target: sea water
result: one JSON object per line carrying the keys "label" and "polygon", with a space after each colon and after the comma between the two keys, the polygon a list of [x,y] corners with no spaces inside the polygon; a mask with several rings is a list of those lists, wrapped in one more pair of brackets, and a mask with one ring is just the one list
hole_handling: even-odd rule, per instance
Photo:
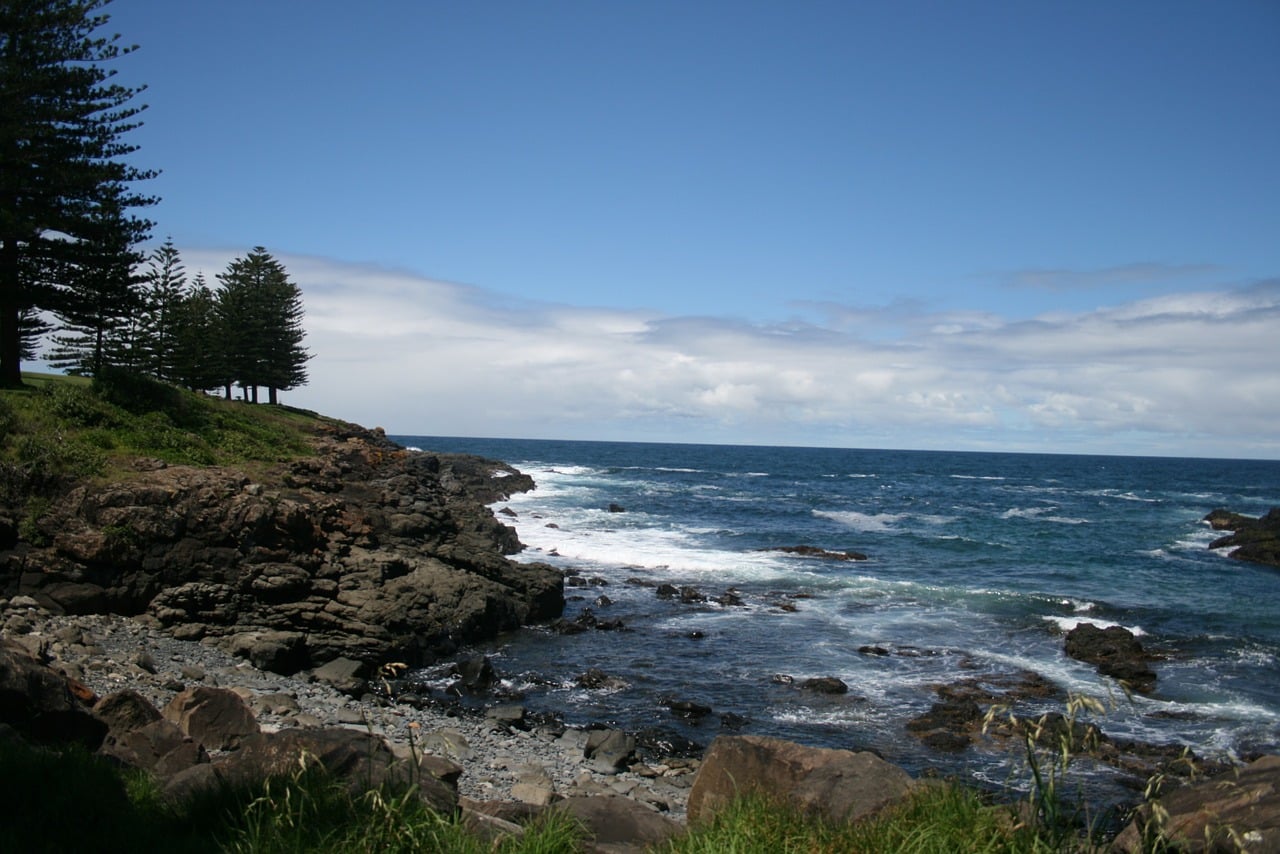
{"label": "sea water", "polygon": [[[1237,758],[1280,749],[1280,570],[1231,559],[1206,547],[1218,535],[1201,518],[1217,506],[1257,516],[1280,503],[1280,462],[1189,459],[408,437],[397,440],[423,450],[473,453],[509,462],[535,479],[537,488],[494,505],[527,548],[516,559],[549,563],[597,583],[566,590],[570,620],[589,607],[599,619],[621,620],[626,630],[560,635],[539,627],[520,631],[482,648],[529,709],[561,713],[568,722],[670,730],[704,745],[725,731],[772,735],[819,746],[874,750],[916,772],[931,769],[1001,785],[1012,771],[998,750],[937,754],[906,733],[905,724],[938,701],[938,685],[1033,671],[1070,693],[1096,697],[1109,707],[1096,722],[1110,737],[1188,746],[1200,755]],[[1128,695],[1092,667],[1064,655],[1064,632],[1081,622],[1127,627],[1155,654],[1156,689],[1147,696]],[[778,677],[835,676],[851,686],[849,695],[833,697],[798,690]],[[799,545],[864,553],[865,562],[798,556],[776,550]],[[594,691],[579,687],[575,678],[592,666],[621,681],[622,687]],[[715,710],[699,721],[675,717],[665,704],[668,699],[692,700]],[[696,587],[709,601],[692,603],[657,597],[655,584]],[[1022,706],[1024,715],[1064,709],[1060,696]],[[731,589],[744,604],[723,606],[713,600]]]}

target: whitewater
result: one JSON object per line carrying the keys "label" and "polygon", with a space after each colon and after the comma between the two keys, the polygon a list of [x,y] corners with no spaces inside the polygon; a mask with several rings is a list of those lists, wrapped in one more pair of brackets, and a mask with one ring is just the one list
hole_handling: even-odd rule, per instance
{"label": "whitewater", "polygon": [[[1051,680],[1063,692],[1099,697],[1110,709],[1097,723],[1111,737],[1188,746],[1200,755],[1237,759],[1280,749],[1280,611],[1275,606],[1280,570],[1236,561],[1206,547],[1217,535],[1201,519],[1218,506],[1257,516],[1280,503],[1280,462],[1258,461],[477,439],[401,436],[396,440],[422,450],[473,453],[509,462],[533,477],[538,488],[493,505],[527,547],[516,559],[551,563],[578,578],[566,590],[569,620],[589,608],[599,619],[620,620],[626,629],[566,635],[529,628],[484,647],[511,690],[531,709],[561,714],[569,722],[665,732],[704,745],[726,731],[772,735],[821,746],[871,749],[917,773],[932,770],[1001,785],[1011,774],[1008,756],[977,750],[948,755],[927,749],[904,728],[937,701],[939,685],[1031,671]],[[1148,696],[1126,695],[1114,682],[1063,653],[1063,634],[1081,622],[1127,627],[1156,655],[1157,688]],[[849,695],[832,697],[797,691],[791,680],[833,675],[851,686]],[[845,561],[778,552],[799,545],[865,554],[867,560]],[[666,702],[674,698],[711,706],[715,713],[693,721],[672,714]],[[583,689],[576,678],[595,667],[618,681],[608,689]],[[697,589],[704,602],[656,596],[660,583]],[[1031,702],[1024,713],[1063,709],[1060,697]]]}

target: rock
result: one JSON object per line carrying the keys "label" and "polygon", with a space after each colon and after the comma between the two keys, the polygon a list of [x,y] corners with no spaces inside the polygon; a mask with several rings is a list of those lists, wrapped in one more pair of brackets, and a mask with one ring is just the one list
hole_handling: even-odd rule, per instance
{"label": "rock", "polygon": [[162,712],[165,719],[177,724],[179,728],[209,749],[224,750],[237,747],[245,737],[259,732],[260,728],[255,717],[243,699],[233,690],[202,686],[183,691],[176,695]]}
{"label": "rock", "polygon": [[497,680],[497,675],[489,658],[481,655],[471,655],[457,659],[454,669],[463,688],[470,692],[481,693],[488,691]]}
{"label": "rock", "polygon": [[457,809],[457,793],[455,788],[431,775],[431,767],[399,759],[383,739],[367,732],[336,727],[310,730],[288,729],[273,733],[258,733],[245,736],[237,750],[222,757],[215,764],[220,774],[230,781],[260,780],[266,777],[295,773],[303,763],[316,763],[336,777],[347,782],[354,792],[385,784],[416,785],[420,795],[428,805],[445,815],[450,815]]}
{"label": "rock", "polygon": [[209,762],[209,757],[202,745],[185,733],[174,723],[161,719],[122,733],[111,733],[101,752],[133,767],[151,771],[157,778],[166,779],[195,765]]}
{"label": "rock", "polygon": [[833,551],[809,545],[796,546],[762,549],[762,551],[773,551],[805,557],[815,557],[829,560],[848,561],[863,561],[868,560],[868,556],[862,553],[854,551]]}
{"label": "rock", "polygon": [[1113,842],[1112,851],[1139,852],[1167,849],[1189,852],[1241,851],[1246,852],[1280,852],[1280,756],[1268,755],[1233,771],[1159,795],[1155,802],[1166,817],[1160,820],[1150,804],[1140,807],[1134,819]]}
{"label": "rock", "polygon": [[677,835],[682,829],[680,825],[632,799],[618,795],[599,795],[586,797],[570,797],[557,803],[553,808],[573,816],[584,828],[597,850],[618,852],[654,850]]}
{"label": "rock", "polygon": [[625,508],[615,503],[610,503],[607,508],[609,513],[621,513],[625,512]]}
{"label": "rock", "polygon": [[707,821],[739,795],[756,792],[780,798],[803,812],[835,822],[851,822],[872,814],[904,797],[912,788],[912,780],[906,772],[870,753],[807,747],[778,739],[756,736],[720,736],[711,745],[694,780],[687,803],[690,823]]}
{"label": "rock", "polygon": [[1209,544],[1209,549],[1233,548],[1228,557],[1280,568],[1280,507],[1273,507],[1260,520],[1223,510],[1215,510],[1204,518],[1216,530],[1233,530],[1232,534],[1215,540]]}
{"label": "rock", "polygon": [[1066,634],[1065,649],[1068,656],[1095,665],[1100,673],[1118,679],[1139,693],[1148,693],[1155,687],[1156,675],[1146,663],[1151,659],[1133,633],[1121,626],[1112,626],[1102,629],[1091,623],[1081,623]]}
{"label": "rock", "polygon": [[[40,521],[45,543],[0,539],[0,585],[13,603],[38,602],[60,613],[148,614],[179,638],[213,638],[257,666],[287,675],[340,657],[367,662],[404,661],[415,667],[434,663],[467,643],[491,638],[500,632],[559,617],[564,603],[562,574],[548,565],[516,563],[506,557],[522,548],[515,534],[486,505],[533,486],[532,479],[503,464],[464,455],[409,454],[375,431],[324,420],[315,422],[314,456],[300,458],[250,479],[231,468],[141,464],[126,479],[79,483],[51,500]],[[10,622],[28,617],[11,611]]]}
{"label": "rock", "polygon": [[582,687],[593,690],[608,689],[619,689],[627,687],[627,683],[619,678],[610,676],[598,668],[592,667],[576,678],[576,683]]}
{"label": "rock", "polygon": [[549,806],[557,797],[554,787],[546,783],[524,782],[518,782],[511,787],[511,797],[520,802],[539,807]]}
{"label": "rock", "polygon": [[344,694],[358,698],[368,690],[368,682],[363,677],[366,668],[362,662],[343,657],[339,657],[313,670],[312,677],[316,680],[332,687]]}
{"label": "rock", "polygon": [[929,712],[912,719],[906,725],[907,731],[918,737],[926,746],[943,753],[958,753],[968,748],[978,734],[985,714],[974,700],[966,698],[949,698],[933,704]]}
{"label": "rock", "polygon": [[848,693],[848,685],[837,677],[815,677],[803,680],[799,685],[802,690],[831,695],[842,695]]}
{"label": "rock", "polygon": [[673,714],[688,720],[696,721],[712,713],[712,707],[701,703],[687,700],[665,699],[664,704]]}
{"label": "rock", "polygon": [[0,722],[9,725],[26,738],[43,743],[79,743],[91,749],[98,749],[108,731],[108,725],[92,714],[86,701],[92,699],[92,692],[56,673],[15,644],[8,641],[0,643]]}
{"label": "rock", "polygon": [[161,712],[148,700],[136,691],[129,689],[103,697],[93,705],[93,713],[107,724],[112,735],[120,735],[138,729],[162,718]]}
{"label": "rock", "polygon": [[634,756],[636,741],[634,737],[620,730],[614,729],[599,729],[589,731],[585,752],[586,757],[591,760],[591,767],[604,773],[612,773],[629,762]]}
{"label": "rock", "polygon": [[486,709],[485,717],[507,727],[514,728],[522,728],[525,722],[526,711],[525,707],[517,704],[502,704]]}

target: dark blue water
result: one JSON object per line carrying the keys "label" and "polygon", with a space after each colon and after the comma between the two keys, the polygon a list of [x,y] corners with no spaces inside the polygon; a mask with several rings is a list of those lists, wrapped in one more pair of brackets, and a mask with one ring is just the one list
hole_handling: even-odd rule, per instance
{"label": "dark blue water", "polygon": [[[1035,671],[1067,691],[1096,697],[1114,706],[1098,724],[1112,736],[1188,745],[1201,754],[1232,757],[1280,747],[1280,571],[1229,559],[1205,547],[1216,535],[1200,519],[1217,506],[1257,515],[1280,503],[1280,462],[399,437],[421,449],[474,453],[507,461],[535,477],[538,489],[502,502],[527,549],[519,559],[546,561],[608,584],[574,591],[568,617],[589,606],[600,618],[621,619],[629,630],[561,636],[538,629],[522,631],[486,649],[530,708],[560,711],[572,722],[608,721],[628,728],[671,727],[705,745],[720,731],[719,712],[747,718],[743,730],[827,746],[873,749],[916,770],[933,767],[999,782],[1008,769],[980,751],[954,756],[935,755],[904,733],[904,724],[936,701],[935,686],[961,678]],[[1065,657],[1062,632],[1081,621],[1128,627],[1165,658],[1155,664],[1158,683],[1152,696],[1128,698],[1092,667]],[[713,598],[733,587],[746,607],[662,600],[638,581],[694,586]],[[852,687],[848,698],[820,698],[774,682],[773,675],[837,676]],[[801,544],[868,554],[868,561],[838,562],[760,550]],[[673,696],[711,705],[717,713],[694,725],[673,717],[661,700]],[[590,666],[626,681],[619,691],[586,691],[573,681]],[[858,651],[869,644],[892,651],[885,657]],[[602,593],[614,604],[593,604]]]}

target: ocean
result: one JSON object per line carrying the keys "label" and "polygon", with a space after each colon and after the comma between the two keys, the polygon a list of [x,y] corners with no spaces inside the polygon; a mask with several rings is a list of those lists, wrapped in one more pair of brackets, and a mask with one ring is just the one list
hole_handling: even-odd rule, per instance
{"label": "ocean", "polygon": [[[1203,756],[1238,758],[1280,750],[1280,570],[1229,559],[1206,545],[1218,535],[1200,520],[1217,506],[1256,516],[1280,503],[1280,462],[1189,459],[484,439],[402,436],[395,439],[416,449],[477,454],[508,462],[535,478],[537,489],[493,505],[527,547],[516,559],[547,562],[584,578],[587,586],[566,588],[569,620],[589,608],[600,620],[619,620],[626,629],[563,635],[532,627],[483,646],[508,688],[531,710],[559,713],[567,722],[669,732],[706,746],[722,731],[771,735],[819,746],[874,750],[911,771],[953,774],[994,786],[1008,785],[1017,765],[1007,751],[972,749],[953,754],[934,751],[906,732],[906,723],[938,701],[937,687],[962,679],[993,680],[1028,670],[1043,675],[1064,691],[1101,699],[1109,711],[1093,720],[1112,738],[1188,746]],[[1064,633],[1079,622],[1125,626],[1156,654],[1157,686],[1149,696],[1128,696],[1090,665],[1064,655]],[[799,690],[780,678],[839,677],[850,693],[835,697]],[[866,554],[863,561],[842,561],[777,551],[801,545]],[[576,679],[592,667],[619,681],[607,689],[583,689]],[[671,698],[710,706],[714,713],[693,719],[671,713]],[[658,584],[697,588],[706,602],[658,597]],[[1060,696],[1020,707],[1024,714],[1064,710]],[[730,591],[742,605],[717,603]]]}

